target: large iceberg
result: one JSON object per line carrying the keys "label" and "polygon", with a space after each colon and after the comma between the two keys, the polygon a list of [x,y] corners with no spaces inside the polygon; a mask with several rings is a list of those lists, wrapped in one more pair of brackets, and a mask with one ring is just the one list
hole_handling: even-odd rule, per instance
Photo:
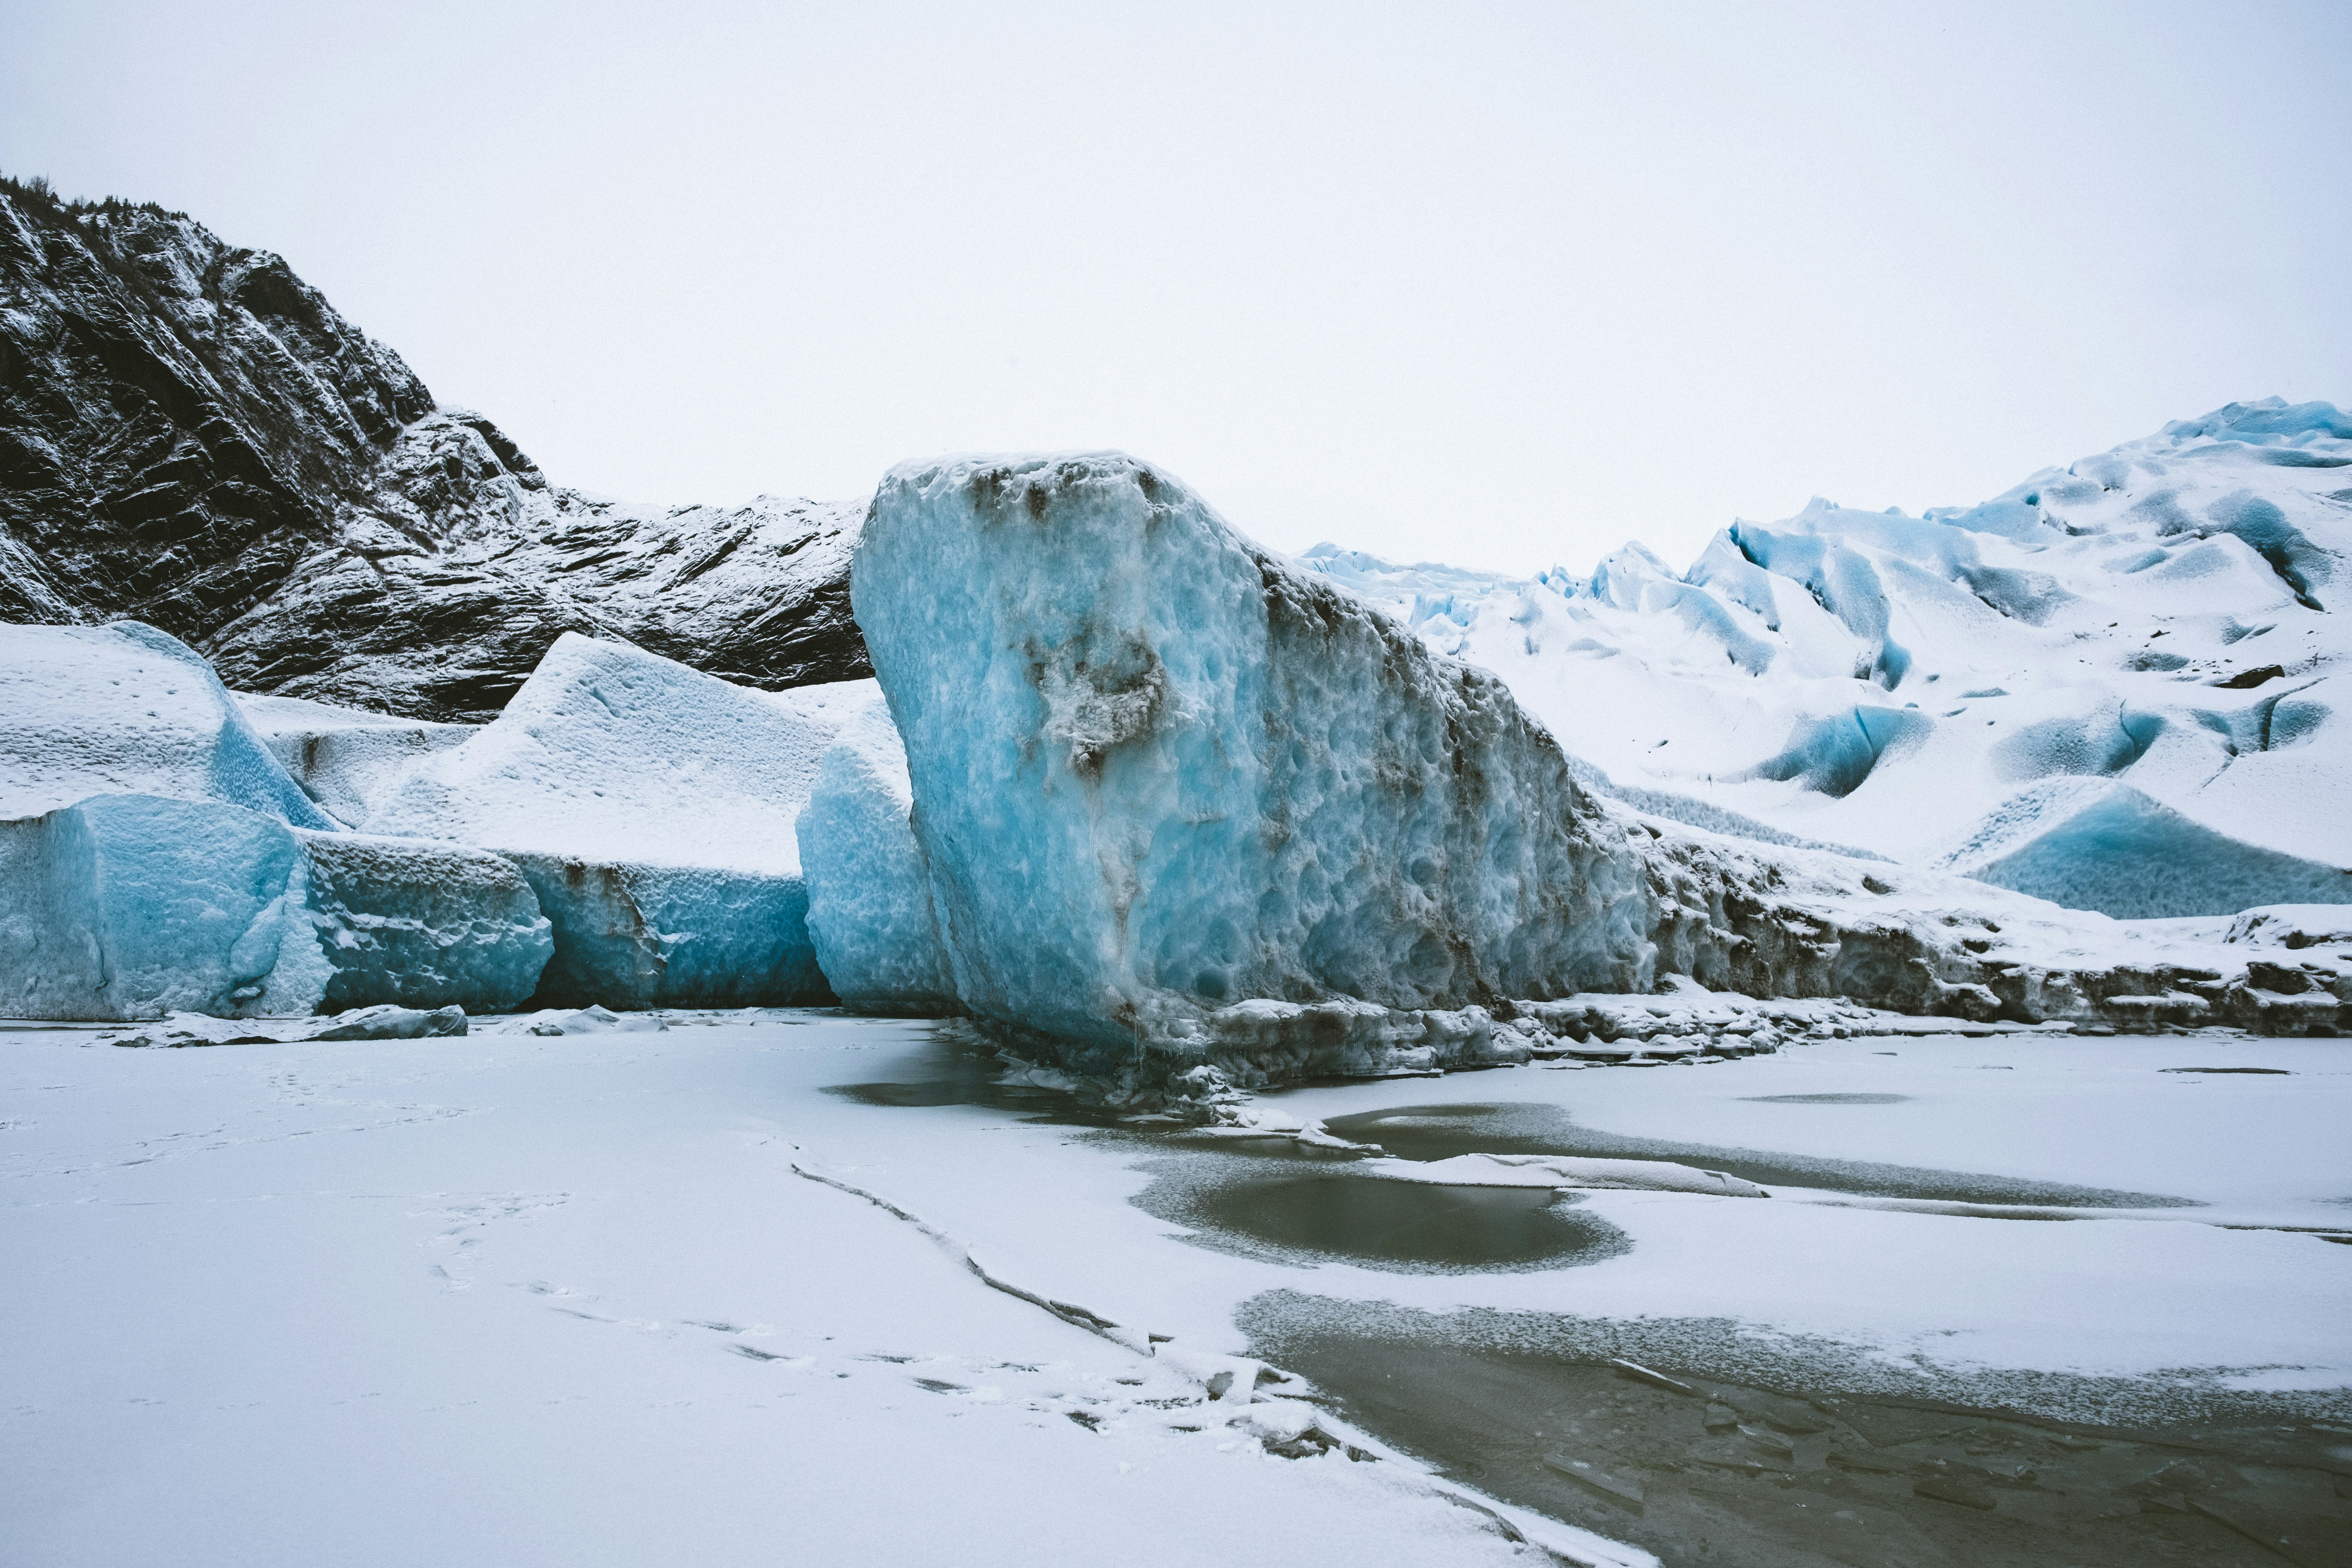
{"label": "large iceberg", "polygon": [[1194,1037],[1203,1013],[1250,997],[1307,1004],[1347,996],[1394,1010],[1439,1008],[1634,985],[1646,955],[1647,899],[1643,859],[1576,784],[1559,749],[1487,673],[1433,657],[1387,617],[1249,543],[1181,484],[1122,454],[966,459],[895,468],[877,491],[853,576],[854,606],[906,744],[920,843],[961,1002],[999,1026],[1110,1047]]}
{"label": "large iceberg", "polygon": [[548,923],[517,868],[497,856],[453,846],[292,829],[273,816],[222,803],[111,793],[0,826],[0,1009],[26,1017],[145,1019],[181,1010],[225,1016],[298,1014],[384,1003],[484,1011],[510,1007],[530,994],[551,949]]}
{"label": "large iceberg", "polygon": [[911,822],[913,799],[904,745],[877,690],[851,716],[822,759],[815,788],[798,819],[797,835],[809,891],[807,923],[818,963],[842,1005],[860,1012],[929,1016],[958,1011],[952,972],[938,930],[925,861]]}
{"label": "large iceberg", "polygon": [[278,760],[203,657],[174,637],[137,621],[121,621],[100,627],[0,625],[0,722],[7,737],[0,748],[0,816],[33,817],[99,793],[127,793],[224,802],[311,829],[333,826]]}
{"label": "large iceberg", "polygon": [[740,687],[633,647],[567,634],[557,641],[501,715],[458,745],[421,758],[388,789],[362,826],[371,833],[409,835],[488,846],[517,861],[554,925],[555,950],[538,998],[542,1005],[786,1005],[831,1000],[809,939],[795,821],[815,785],[819,762],[839,725],[874,689],[865,681],[770,694]]}

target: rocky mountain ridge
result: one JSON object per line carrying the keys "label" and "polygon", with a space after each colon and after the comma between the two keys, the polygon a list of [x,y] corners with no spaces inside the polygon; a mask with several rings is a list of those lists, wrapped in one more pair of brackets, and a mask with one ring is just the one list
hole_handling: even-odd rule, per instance
{"label": "rocky mountain ridge", "polygon": [[862,506],[763,497],[740,508],[631,506],[554,484],[490,420],[472,411],[442,407],[394,351],[366,337],[274,254],[230,246],[186,216],[147,205],[60,203],[39,183],[0,182],[0,620],[87,625],[127,616],[161,626],[202,650],[233,687],[443,721],[490,719],[563,631],[624,638],[732,680],[775,689],[871,673],[847,604],[848,562]]}

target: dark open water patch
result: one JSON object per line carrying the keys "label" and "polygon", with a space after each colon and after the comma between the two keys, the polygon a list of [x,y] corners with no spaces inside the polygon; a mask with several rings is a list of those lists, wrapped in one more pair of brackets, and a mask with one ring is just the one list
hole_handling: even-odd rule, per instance
{"label": "dark open water patch", "polygon": [[1009,1064],[964,1020],[946,1020],[937,1025],[929,1040],[893,1064],[901,1076],[885,1080],[826,1086],[822,1092],[864,1104],[886,1108],[977,1107],[1012,1113],[1032,1122],[1096,1127],[1117,1126],[1119,1116],[1068,1090],[1002,1081]]}
{"label": "dark open water patch", "polygon": [[[1316,1383],[1360,1426],[1489,1494],[1654,1552],[1669,1564],[1822,1568],[1831,1563],[1950,1568],[2142,1568],[2147,1564],[2333,1566],[2352,1559],[2352,1394],[2242,1393],[2220,1387],[2220,1376],[2104,1380],[2032,1372],[1969,1376],[1855,1355],[1849,1348],[1792,1336],[1762,1340],[1723,1320],[1612,1321],[1478,1310],[1440,1314],[1278,1291],[1245,1302],[1237,1318],[1255,1354]],[[1611,1357],[1634,1361],[1691,1388],[1682,1394],[1611,1367]]]}
{"label": "dark open water patch", "polygon": [[1906,1102],[1914,1097],[1890,1093],[1813,1093],[1741,1097],[1743,1102],[1755,1103],[1826,1105],[1885,1105]]}
{"label": "dark open water patch", "polygon": [[2030,1206],[2140,1208],[2200,1206],[2195,1199],[1870,1162],[1831,1159],[1751,1149],[1622,1135],[1582,1127],[1560,1106],[1530,1103],[1407,1105],[1330,1119],[1325,1123],[1332,1132],[1351,1141],[1376,1143],[1400,1158],[1426,1163],[1476,1152],[1664,1160],[1719,1171],[1764,1185],[1832,1190],[1895,1197]]}
{"label": "dark open water patch", "polygon": [[1631,1240],[1616,1226],[1579,1207],[1580,1198],[1539,1189],[1454,1187],[1363,1176],[1328,1161],[1232,1152],[1221,1149],[1150,1161],[1142,1167],[1153,1180],[1130,1201],[1148,1214],[1192,1228],[1195,1244],[1279,1262],[1309,1265],[1338,1260],[1395,1272],[1523,1272],[1596,1262],[1628,1251]]}
{"label": "dark open water patch", "polygon": [[2158,1072],[2208,1074],[2281,1076],[2294,1076],[2289,1070],[2254,1067],[2179,1067],[2158,1068]]}

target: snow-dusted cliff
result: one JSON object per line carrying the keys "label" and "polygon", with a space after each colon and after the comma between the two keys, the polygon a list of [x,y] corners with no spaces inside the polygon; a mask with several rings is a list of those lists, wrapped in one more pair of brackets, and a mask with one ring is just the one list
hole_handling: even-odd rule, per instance
{"label": "snow-dusted cliff", "polygon": [[124,204],[64,205],[36,188],[0,184],[0,620],[65,625],[132,616],[169,631],[206,654],[232,688],[367,707],[421,720],[489,720],[563,631],[621,637],[737,681],[770,688],[860,677],[870,671],[846,602],[856,509],[767,497],[736,508],[629,506],[554,485],[485,416],[443,409],[394,352],[365,336],[273,254],[231,247],[184,215]]}

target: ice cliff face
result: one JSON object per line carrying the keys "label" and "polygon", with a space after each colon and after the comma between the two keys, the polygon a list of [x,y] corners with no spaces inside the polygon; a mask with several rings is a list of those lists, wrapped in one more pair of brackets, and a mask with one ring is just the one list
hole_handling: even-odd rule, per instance
{"label": "ice cliff face", "polygon": [[[1738,833],[1732,812],[1787,835],[1859,847],[1903,861],[1955,863],[1969,843],[2056,798],[2044,783],[2116,779],[2182,820],[2168,866],[2108,867],[2096,907],[2132,915],[2229,912],[2253,901],[2309,899],[2312,876],[2352,901],[2352,820],[2339,808],[2352,758],[2342,674],[2352,643],[2338,604],[2352,562],[2352,417],[2327,405],[2233,405],[2029,479],[1991,502],[1915,517],[1816,503],[1782,523],[1735,523],[1681,574],[1632,544],[1583,577],[1557,571],[1523,582],[1437,567],[1402,567],[1325,545],[1301,564],[1391,610],[1432,647],[1494,669],[1568,747],[1601,769],[1609,790],[1645,808]],[[2013,887],[2071,901],[2097,874],[2053,849],[2079,835],[2011,872]]]}
{"label": "ice cliff face", "polygon": [[846,601],[855,509],[766,497],[739,508],[626,506],[553,485],[487,417],[436,406],[400,357],[349,323],[273,254],[230,247],[183,215],[122,204],[70,207],[22,186],[0,185],[0,621],[84,625],[128,616],[154,625],[207,653],[230,685],[436,721],[487,721],[565,630],[622,638],[763,688],[855,678],[870,672]]}
{"label": "ice cliff face", "polygon": [[0,821],[0,987],[13,1016],[142,1019],[180,1009],[225,1016],[299,1014],[383,1003],[493,1012],[530,995],[552,951],[549,922],[519,870],[501,858],[460,847],[293,829],[273,816],[225,803],[107,793],[32,817]]}
{"label": "ice cliff face", "polygon": [[921,841],[961,998],[982,1016],[1076,1041],[1181,1037],[1198,1014],[1248,996],[1311,1002],[1339,994],[1407,1010],[1631,985],[1640,962],[1644,912],[1640,864],[1575,784],[1558,749],[1491,675],[1430,655],[1391,620],[1245,542],[1179,483],[1126,456],[956,459],[895,469],[877,490],[855,572],[855,603],[906,745]]}

